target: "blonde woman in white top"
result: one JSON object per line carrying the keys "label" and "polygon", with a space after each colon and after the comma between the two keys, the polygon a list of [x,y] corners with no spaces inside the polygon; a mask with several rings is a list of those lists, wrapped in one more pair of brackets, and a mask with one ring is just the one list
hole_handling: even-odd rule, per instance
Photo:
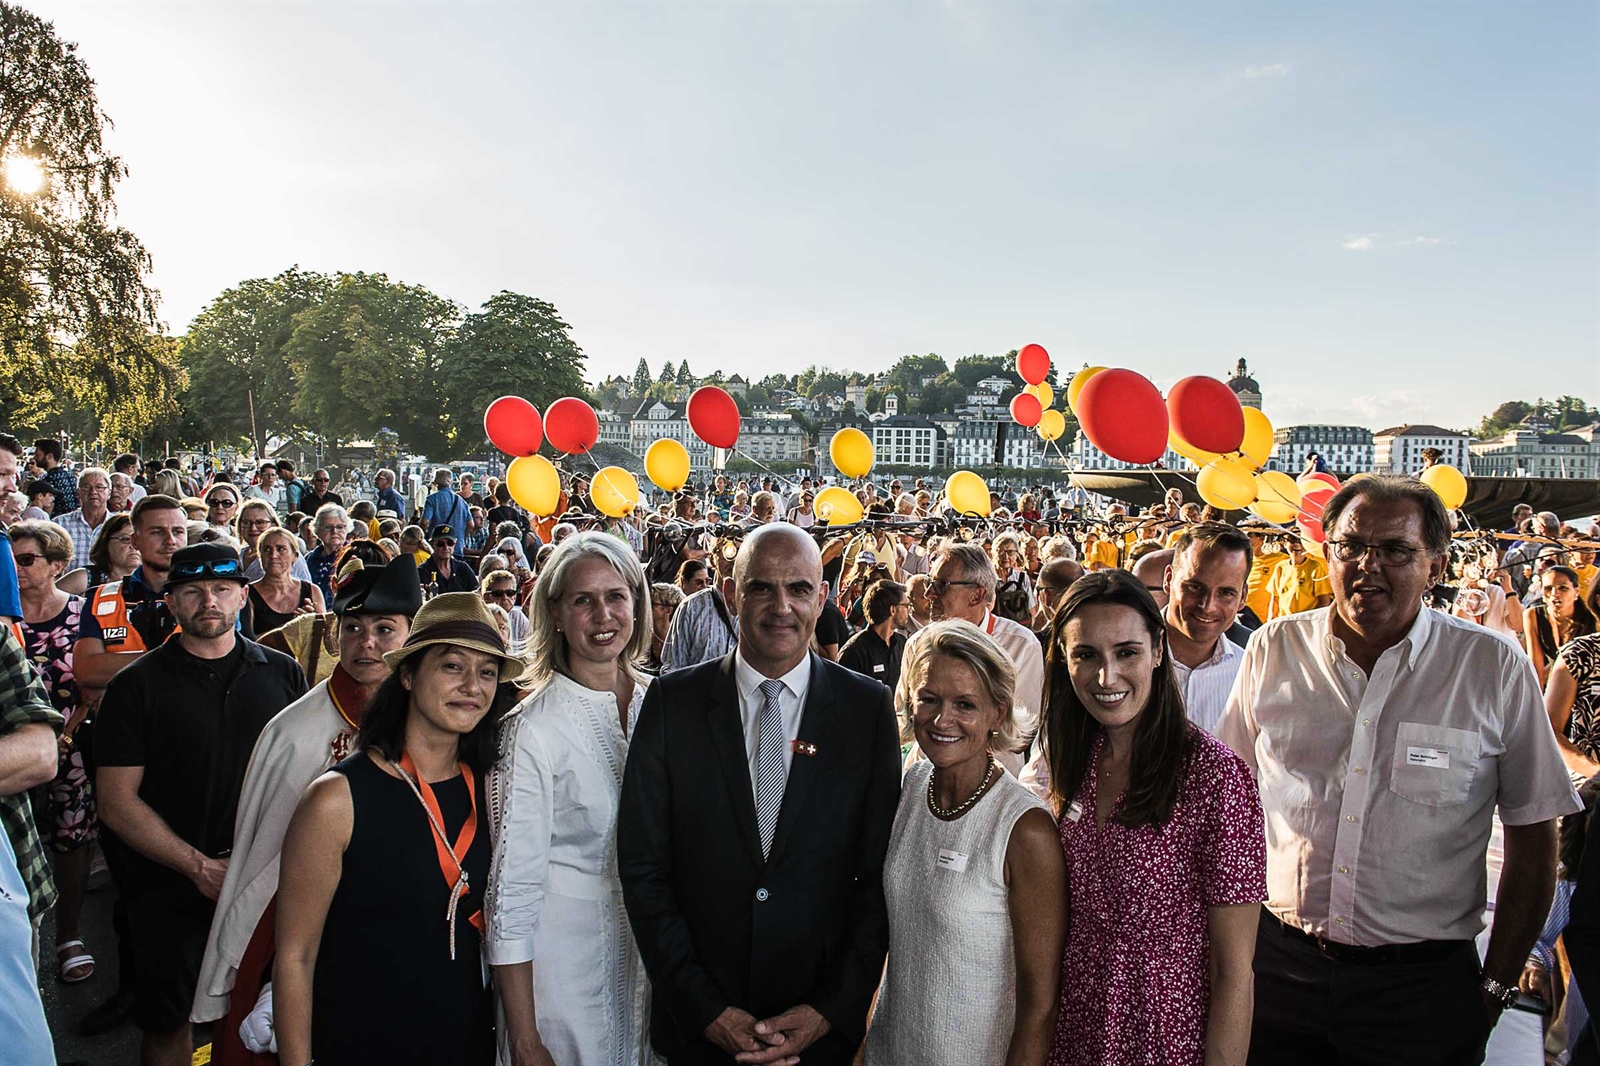
{"label": "blonde woman in white top", "polygon": [[943,621],[917,631],[906,647],[896,703],[903,722],[927,757],[906,773],[883,873],[890,928],[888,964],[865,1045],[865,1066],[1043,1066],[1054,1036],[1066,926],[1066,867],[1054,820],[1043,803],[996,763],[992,752],[1012,750],[1018,741],[1013,710],[1014,667],[1009,656],[981,629],[965,621]]}
{"label": "blonde woman in white top", "polygon": [[649,1062],[648,982],[626,918],[616,864],[616,815],[627,748],[648,680],[638,667],[651,643],[651,606],[642,566],[624,542],[602,532],[571,535],[557,548],[537,580],[530,605],[530,670],[524,681],[534,692],[508,716],[490,797],[497,832],[486,905],[488,928],[485,955],[495,974],[503,1016],[500,1055],[501,1066],[633,1066]]}

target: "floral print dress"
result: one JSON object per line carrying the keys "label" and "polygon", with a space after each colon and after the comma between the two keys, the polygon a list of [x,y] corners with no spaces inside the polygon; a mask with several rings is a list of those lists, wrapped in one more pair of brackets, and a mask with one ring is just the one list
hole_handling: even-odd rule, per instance
{"label": "floral print dress", "polygon": [[[73,727],[81,696],[72,670],[72,649],[79,632],[79,622],[85,600],[78,596],[69,596],[67,604],[57,616],[44,623],[21,623],[27,657],[34,665],[43,680],[53,707],[67,719],[69,730]],[[63,742],[57,776],[47,787],[51,813],[48,835],[50,846],[61,853],[76,851],[94,839],[97,831],[96,803],[89,771],[82,752],[75,744]]]}
{"label": "floral print dress", "polygon": [[1245,764],[1232,751],[1203,731],[1191,726],[1192,750],[1171,816],[1165,825],[1122,826],[1114,820],[1120,797],[1104,826],[1096,826],[1097,773],[1104,737],[1097,737],[1083,785],[1061,815],[1060,834],[1068,865],[1070,918],[1056,1035],[1048,1066],[1201,1066],[1204,1059],[1209,998],[1208,907],[1261,903],[1266,897],[1264,823],[1258,790]]}

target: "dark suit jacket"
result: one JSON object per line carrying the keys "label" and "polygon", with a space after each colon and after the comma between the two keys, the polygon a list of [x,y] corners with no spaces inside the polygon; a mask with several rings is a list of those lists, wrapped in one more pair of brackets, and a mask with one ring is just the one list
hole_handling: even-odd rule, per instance
{"label": "dark suit jacket", "polygon": [[803,1055],[804,1064],[848,1063],[862,1039],[870,1000],[881,976],[888,936],[882,870],[899,794],[899,743],[890,694],[884,686],[815,655],[797,742],[815,746],[815,754],[795,751],[770,855],[763,862],[732,654],[667,675],[652,684],[640,712],[626,766],[618,824],[619,871],[631,925],[653,986],[652,1043],[674,1063],[724,1064],[734,1061],[704,1038],[702,1030],[730,1005],[761,1019],[807,1003],[829,1020],[833,1030]]}

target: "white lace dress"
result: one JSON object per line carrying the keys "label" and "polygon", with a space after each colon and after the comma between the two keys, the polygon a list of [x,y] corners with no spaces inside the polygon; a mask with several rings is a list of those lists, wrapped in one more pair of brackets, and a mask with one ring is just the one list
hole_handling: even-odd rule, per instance
{"label": "white lace dress", "polygon": [[[489,789],[497,836],[486,900],[486,961],[493,966],[531,962],[540,1036],[559,1066],[638,1066],[652,1062],[648,1029],[649,984],[626,917],[617,869],[616,822],[628,740],[621,727],[615,698],[559,675],[508,716],[502,736],[502,757]],[[644,698],[644,685],[634,691],[628,717],[630,730]],[[510,1062],[502,1036],[501,1063]]]}

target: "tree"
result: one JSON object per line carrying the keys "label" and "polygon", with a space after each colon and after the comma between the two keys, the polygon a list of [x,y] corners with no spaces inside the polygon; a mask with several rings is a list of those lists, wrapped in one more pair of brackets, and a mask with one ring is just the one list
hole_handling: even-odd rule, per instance
{"label": "tree", "polygon": [[460,313],[457,305],[419,286],[391,282],[384,274],[340,274],[324,300],[296,315],[286,353],[296,376],[295,415],[334,440],[370,437],[386,424],[393,429],[406,449],[440,458],[448,452],[450,424],[445,414],[446,397],[463,383],[445,380],[442,370],[443,351]]}
{"label": "tree", "polygon": [[794,381],[792,377],[778,373],[774,373],[762,378],[757,384],[770,395],[780,389],[794,390]]}
{"label": "tree", "polygon": [[675,382],[678,386],[687,387],[693,386],[694,382],[694,378],[691,372],[686,357],[680,364],[677,373]]}
{"label": "tree", "polygon": [[107,353],[156,326],[157,293],[147,285],[150,257],[133,233],[115,224],[114,189],[127,172],[121,160],[104,150],[103,131],[111,122],[99,105],[87,66],[77,55],[75,45],[61,41],[50,22],[0,0],[0,158],[7,161],[4,184],[0,184],[0,420],[17,425],[13,399],[39,393],[38,382],[61,373],[56,361],[62,347],[88,338],[92,345],[82,354]]}
{"label": "tree", "polygon": [[648,365],[644,357],[640,357],[632,379],[632,389],[635,396],[642,397],[648,392],[652,383],[652,379]]}
{"label": "tree", "polygon": [[845,375],[814,364],[796,378],[796,390],[809,399],[819,395],[842,393],[847,382]]}
{"label": "tree", "polygon": [[441,357],[442,381],[449,383],[441,389],[454,446],[458,453],[475,450],[486,442],[482,426],[483,415],[489,404],[500,395],[521,395],[541,410],[565,395],[587,396],[583,381],[584,356],[555,307],[544,300],[504,290],[489,299],[479,311],[467,316],[445,344]]}
{"label": "tree", "polygon": [[297,383],[286,352],[299,315],[326,299],[333,282],[325,275],[294,266],[274,277],[246,280],[220,294],[197,315],[179,346],[179,356],[189,375],[189,388],[182,401],[186,410],[192,411],[205,436],[231,439],[248,438],[253,442],[256,455],[264,455],[266,437],[289,432],[308,423],[296,413]]}
{"label": "tree", "polygon": [[956,377],[960,384],[969,390],[981,380],[988,377],[1009,374],[1014,368],[1015,352],[1008,356],[987,356],[975,354],[958,359],[953,369]]}
{"label": "tree", "polygon": [[886,375],[889,382],[907,389],[922,389],[924,378],[934,378],[950,370],[943,358],[932,352],[926,355],[907,355],[898,360]]}

